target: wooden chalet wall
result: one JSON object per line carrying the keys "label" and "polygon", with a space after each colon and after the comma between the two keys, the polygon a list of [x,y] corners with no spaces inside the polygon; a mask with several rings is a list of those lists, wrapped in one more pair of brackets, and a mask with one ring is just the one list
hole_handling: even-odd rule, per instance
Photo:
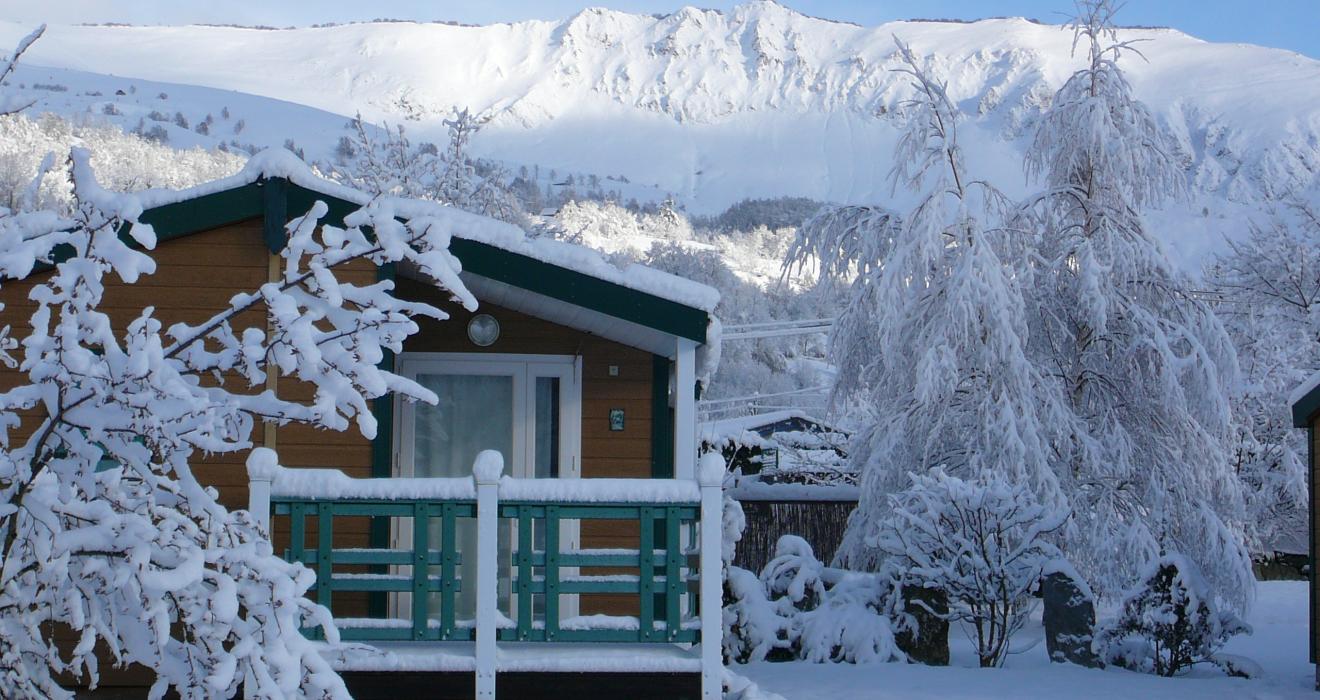
{"label": "wooden chalet wall", "polygon": [[[493,315],[501,322],[502,336],[491,348],[479,348],[466,339],[466,325],[471,314],[449,302],[444,293],[420,282],[401,278],[396,281],[399,296],[430,301],[453,315],[447,322],[422,321],[420,332],[408,340],[407,351],[529,353],[583,356],[582,399],[582,477],[652,477],[656,471],[652,417],[656,399],[653,389],[656,361],[652,354],[503,308],[484,304],[479,311]],[[253,290],[268,280],[276,261],[263,238],[263,219],[254,219],[164,241],[153,252],[158,271],[129,286],[110,278],[103,307],[119,332],[149,304],[166,327],[176,321],[197,323],[224,309],[234,293]],[[383,476],[373,444],[354,429],[341,433],[302,426],[257,426],[252,442],[277,449],[284,466],[336,468],[356,477]],[[195,459],[194,472],[202,483],[216,487],[222,503],[231,508],[247,507],[246,452]],[[3,320],[21,336],[35,305],[27,299],[32,281],[0,285]],[[583,543],[590,547],[636,547],[637,533],[634,527],[583,527]],[[371,524],[364,518],[339,524],[336,546],[367,546]],[[311,386],[282,377],[273,383],[280,397],[304,401],[312,398]],[[375,267],[365,262],[337,272],[342,280],[366,285],[378,279]],[[365,594],[344,594],[346,599],[334,601],[339,615],[358,616],[368,613]],[[635,608],[637,602],[597,595],[585,611],[624,611]],[[624,408],[627,418],[624,431],[610,432],[607,415],[612,408]],[[260,309],[235,319],[237,328],[266,325]],[[14,370],[0,367],[0,391],[14,386],[22,377]],[[21,440],[33,430],[39,417],[29,414],[12,436]],[[278,522],[274,534],[277,551],[287,545],[287,527]],[[609,366],[618,367],[618,376],[609,376]],[[315,538],[315,524],[307,536]]]}
{"label": "wooden chalet wall", "polygon": [[[1317,593],[1316,583],[1317,545],[1320,541],[1320,420],[1320,412],[1311,417],[1310,424],[1307,428],[1309,463],[1310,497],[1310,514],[1309,525],[1311,529],[1310,544],[1309,590],[1310,596],[1310,659],[1313,664],[1317,662],[1317,652],[1320,648],[1320,597]],[[1316,667],[1316,689],[1320,691],[1320,666]]]}
{"label": "wooden chalet wall", "polygon": [[[125,285],[112,275],[107,277],[105,297],[101,309],[110,316],[114,330],[119,334],[148,305],[156,307],[156,317],[168,325],[175,322],[199,323],[225,308],[235,291],[255,289],[267,280],[270,255],[263,242],[261,220],[255,219],[162,243],[152,255],[157,264],[157,273],[144,276],[134,285]],[[243,453],[197,459],[193,470],[203,483],[216,486],[225,505],[232,507],[246,507],[247,479]],[[0,325],[14,325],[17,336],[25,335],[35,304],[27,299],[35,280],[47,277],[38,272],[31,281],[5,281],[0,287],[0,299],[4,304]],[[265,326],[264,311],[255,311],[236,318],[236,326]],[[0,367],[0,390],[14,387],[22,378],[17,371]],[[22,440],[35,428],[38,418],[35,413],[24,416],[20,428],[10,435]]]}

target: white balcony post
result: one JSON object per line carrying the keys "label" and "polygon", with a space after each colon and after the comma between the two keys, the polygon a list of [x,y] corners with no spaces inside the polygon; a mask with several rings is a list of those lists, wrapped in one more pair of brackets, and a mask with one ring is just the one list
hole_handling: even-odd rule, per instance
{"label": "white balcony post", "polygon": [[719,700],[722,696],[723,669],[722,664],[722,583],[723,507],[722,484],[725,471],[724,459],[717,453],[708,453],[701,458],[697,477],[701,493],[699,547],[699,588],[700,592],[699,615],[701,626],[701,683],[703,700]]}
{"label": "white balcony post", "polygon": [[674,442],[674,477],[681,479],[694,479],[697,448],[696,441],[696,403],[695,394],[696,374],[695,359],[697,342],[680,337],[677,341],[675,361]]}
{"label": "white balcony post", "polygon": [[269,538],[271,525],[270,512],[271,486],[279,467],[277,453],[269,448],[258,447],[251,450],[246,462],[249,479],[249,511]]}
{"label": "white balcony post", "polygon": [[477,493],[477,569],[475,586],[477,591],[476,610],[476,697],[481,700],[493,700],[496,696],[497,627],[498,607],[497,599],[498,585],[498,496],[499,482],[504,468],[503,457],[498,451],[484,450],[476,457],[473,470]]}

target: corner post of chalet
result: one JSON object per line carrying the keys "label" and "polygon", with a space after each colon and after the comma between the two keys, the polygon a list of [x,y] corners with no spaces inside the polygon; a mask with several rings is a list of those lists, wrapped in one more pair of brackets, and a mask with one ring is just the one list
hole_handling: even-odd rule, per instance
{"label": "corner post of chalet", "polygon": [[695,396],[696,374],[696,353],[697,343],[693,340],[679,337],[676,342],[675,368],[674,437],[674,477],[681,479],[694,479],[696,475],[696,400]]}
{"label": "corner post of chalet", "polygon": [[269,448],[257,447],[251,451],[246,461],[249,480],[249,501],[248,510],[269,538],[271,525],[270,506],[272,483],[279,468],[277,454]]}
{"label": "corner post of chalet", "polygon": [[1316,664],[1320,656],[1320,594],[1317,588],[1317,560],[1320,556],[1320,520],[1316,519],[1320,511],[1320,482],[1316,481],[1320,473],[1320,373],[1316,373],[1294,391],[1290,398],[1293,427],[1307,430],[1307,480],[1310,494],[1308,526],[1309,590],[1309,642],[1308,647],[1309,661],[1315,665],[1315,689],[1320,691],[1320,664]]}
{"label": "corner post of chalet", "polygon": [[722,484],[726,466],[721,454],[712,452],[702,456],[697,477],[700,489],[699,574],[699,612],[701,636],[701,684],[703,700],[717,700],[722,697],[722,585],[723,505]]}
{"label": "corner post of chalet", "polygon": [[502,454],[494,450],[485,450],[478,454],[472,469],[477,491],[477,544],[475,657],[476,661],[476,697],[480,700],[493,700],[496,696],[496,666],[497,648],[496,643],[498,608],[497,596],[498,580],[498,489],[504,466]]}

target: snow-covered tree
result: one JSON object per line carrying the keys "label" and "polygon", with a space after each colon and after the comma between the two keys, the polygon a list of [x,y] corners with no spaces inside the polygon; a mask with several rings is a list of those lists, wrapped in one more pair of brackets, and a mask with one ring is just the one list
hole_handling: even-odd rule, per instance
{"label": "snow-covered tree", "polygon": [[867,404],[874,421],[854,442],[852,454],[861,475],[861,496],[835,560],[853,569],[877,570],[884,554],[874,546],[875,537],[890,508],[890,495],[906,487],[909,472],[938,468],[971,479],[990,474],[1010,479],[1056,510],[1068,510],[1052,468],[1052,434],[1062,405],[1051,385],[1040,377],[1026,356],[1027,321],[1019,262],[1022,258],[1014,233],[998,225],[1005,199],[993,186],[973,178],[964,165],[956,131],[958,113],[941,86],[925,71],[907,45],[898,43],[917,95],[910,105],[910,123],[895,152],[894,182],[920,193],[919,202],[899,226],[862,229],[876,240],[810,245],[809,250],[869,252],[873,257],[849,262],[864,273],[856,279],[831,341],[831,358],[838,367],[836,396],[855,397]]}
{"label": "snow-covered tree", "polygon": [[1031,593],[1045,565],[1060,554],[1047,538],[1062,526],[1069,514],[1038,504],[1028,490],[995,472],[974,481],[965,481],[936,470],[925,474],[911,474],[912,485],[891,497],[891,510],[874,539],[874,545],[887,555],[887,571],[900,580],[940,590],[948,595],[950,620],[967,622],[973,630],[981,667],[1001,666],[1009,652],[1012,636],[1023,627],[1036,603]]}
{"label": "snow-covered tree", "polygon": [[33,178],[43,160],[51,153],[66,153],[76,144],[92,152],[92,162],[102,186],[113,191],[137,191],[150,188],[183,188],[233,175],[241,169],[246,158],[217,150],[211,151],[201,148],[177,149],[110,126],[72,122],[49,112],[33,117],[23,113],[0,117],[0,206],[12,209],[47,208],[68,215],[74,208],[71,183],[64,177]]}
{"label": "snow-covered tree", "polygon": [[1040,235],[1034,246],[1030,301],[1032,358],[1062,391],[1070,411],[1067,439],[1056,444],[1059,475],[1077,516],[1064,543],[1069,554],[1100,595],[1117,594],[1132,583],[1148,561],[1165,551],[1183,553],[1203,570],[1218,592],[1244,606],[1254,586],[1244,541],[1241,484],[1230,469],[1227,446],[1230,410],[1228,397],[1236,372],[1235,354],[1226,332],[1205,301],[1194,295],[1186,277],[1174,268],[1142,219],[1142,212],[1184,192],[1183,175],[1163,128],[1133,93],[1117,61],[1134,48],[1116,40],[1113,18],[1117,5],[1109,0],[1080,0],[1074,42],[1086,54],[1085,66],[1065,82],[1040,120],[1026,158],[1027,174],[1041,178],[1046,189],[1024,207],[1026,224]]}
{"label": "snow-covered tree", "polygon": [[465,108],[455,113],[453,117],[444,121],[449,133],[449,142],[443,156],[443,168],[437,185],[438,199],[462,208],[470,205],[476,190],[476,173],[469,156],[470,141],[483,124]]}
{"label": "snow-covered tree", "polygon": [[[345,219],[346,229],[318,223],[328,209],[320,202],[288,224],[279,279],[232,298],[229,308],[197,324],[174,322],[146,306],[121,329],[101,307],[110,285],[134,283],[154,271],[155,233],[137,220],[144,207],[138,196],[109,193],[96,183],[86,150],[72,149],[67,169],[76,205],[70,215],[0,210],[0,285],[26,280],[35,309],[24,323],[7,316],[4,360],[17,370],[15,384],[0,394],[0,697],[72,697],[55,679],[64,673],[96,683],[98,650],[108,650],[117,664],[142,664],[156,673],[153,698],[171,689],[186,698],[231,697],[242,682],[254,698],[347,697],[344,685],[299,628],[320,624],[332,642],[337,636],[327,610],[302,597],[314,580],[310,570],[275,556],[265,531],[244,511],[227,511],[195,477],[189,464],[199,455],[249,451],[254,427],[265,420],[376,434],[368,400],[391,393],[434,402],[434,393],[378,367],[386,349],[398,351],[420,317],[445,318],[435,307],[393,298],[389,281],[361,286],[338,281],[335,271],[356,261],[412,264],[470,309],[476,304],[458,280],[456,262],[447,251],[449,227],[427,217],[398,221],[390,199],[377,199]],[[309,404],[283,400],[265,390],[268,372],[308,383],[316,392]],[[307,173],[291,154],[276,150],[259,155],[248,165],[268,176]],[[57,625],[73,631],[75,644],[56,644]],[[239,324],[250,309],[265,316],[255,327]]]}
{"label": "snow-covered tree", "polygon": [[386,124],[378,136],[373,136],[359,113],[351,122],[352,135],[342,139],[338,152],[341,162],[330,168],[334,177],[344,183],[369,193],[416,198],[435,199],[435,182],[438,159],[434,149],[414,145],[407,136],[403,127]]}
{"label": "snow-covered tree", "polygon": [[1254,553],[1267,556],[1279,551],[1298,553],[1306,551],[1309,509],[1305,434],[1294,429],[1285,396],[1320,369],[1320,214],[1308,203],[1298,200],[1289,209],[1275,212],[1268,223],[1253,226],[1246,240],[1229,242],[1229,251],[1216,257],[1206,270],[1205,281],[1215,300],[1215,310],[1231,335],[1239,357],[1242,379],[1233,394],[1233,429],[1230,464],[1241,480],[1247,507],[1246,525]]}
{"label": "snow-covered tree", "polygon": [[525,217],[518,202],[506,186],[507,174],[501,165],[493,163],[477,163],[468,154],[470,140],[484,123],[465,109],[444,122],[448,128],[449,141],[443,153],[432,143],[414,144],[407,136],[403,127],[386,125],[379,136],[374,136],[359,114],[351,123],[352,134],[341,138],[336,150],[336,162],[321,166],[332,178],[371,193],[437,201],[471,212],[517,224],[522,224]]}
{"label": "snow-covered tree", "polygon": [[1125,599],[1118,618],[1099,632],[1095,645],[1105,662],[1133,670],[1165,676],[1174,676],[1199,663],[1220,663],[1215,655],[1230,637],[1253,631],[1235,613],[1217,606],[1217,596],[1192,563],[1177,555],[1163,555],[1149,564],[1140,582]]}

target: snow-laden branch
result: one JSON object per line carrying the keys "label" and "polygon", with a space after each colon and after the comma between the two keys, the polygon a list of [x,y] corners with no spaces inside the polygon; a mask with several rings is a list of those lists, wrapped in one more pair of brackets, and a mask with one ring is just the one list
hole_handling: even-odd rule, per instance
{"label": "snow-laden branch", "polygon": [[[348,217],[343,228],[320,223],[327,207],[320,202],[290,222],[278,278],[233,298],[227,309],[198,324],[168,324],[149,306],[119,328],[100,307],[111,285],[131,284],[154,271],[155,233],[138,220],[143,208],[139,197],[108,192],[96,184],[86,152],[75,148],[67,166],[77,205],[70,216],[0,213],[0,284],[32,283],[29,296],[37,305],[26,327],[7,328],[0,338],[21,335],[8,345],[24,380],[0,396],[0,649],[0,695],[67,697],[54,675],[68,673],[96,681],[96,647],[109,648],[118,662],[144,664],[157,674],[155,691],[200,698],[232,695],[243,680],[255,698],[345,697],[344,687],[299,628],[322,624],[334,636],[327,610],[302,598],[312,582],[312,572],[275,556],[266,535],[245,511],[229,512],[193,476],[190,464],[200,455],[247,450],[258,421],[293,422],[373,436],[377,428],[367,402],[392,392],[414,400],[436,400],[431,392],[378,366],[388,350],[399,351],[419,316],[443,319],[438,308],[393,297],[389,280],[361,285],[342,281],[337,274],[348,266],[406,264],[428,276],[469,309],[476,303],[458,279],[459,263],[448,253],[449,227],[424,216],[400,222],[389,200],[373,200]],[[270,373],[312,386],[313,398],[303,404],[265,389]],[[72,649],[54,646],[51,622],[69,626],[80,639]],[[241,327],[252,311],[265,317],[258,326]],[[53,265],[49,272],[32,276],[37,263]]]}

